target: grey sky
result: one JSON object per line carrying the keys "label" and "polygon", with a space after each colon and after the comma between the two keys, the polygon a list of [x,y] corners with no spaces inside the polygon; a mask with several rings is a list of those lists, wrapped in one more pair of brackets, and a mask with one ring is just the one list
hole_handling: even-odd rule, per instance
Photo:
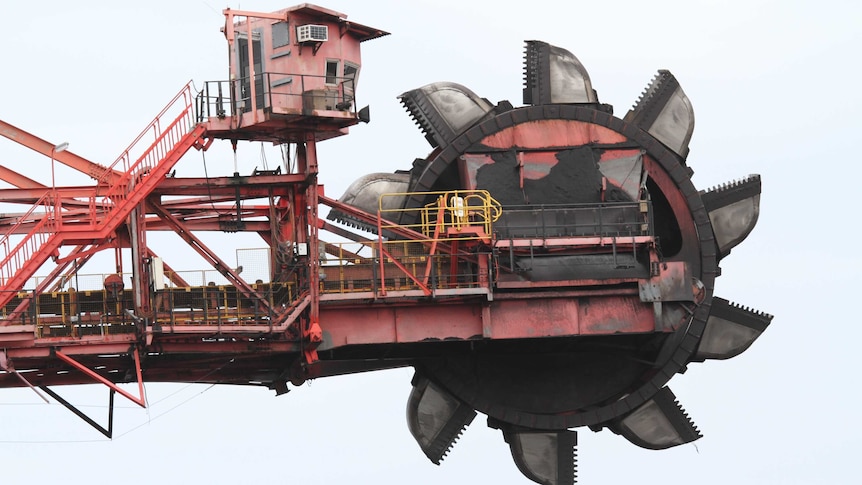
{"label": "grey sky", "polygon": [[[363,44],[363,65],[357,93],[360,105],[371,104],[372,123],[353,128],[349,136],[320,144],[321,180],[334,197],[362,173],[408,168],[414,158],[425,156],[430,149],[395,96],[433,81],[457,81],[494,102],[505,99],[521,105],[523,40],[536,38],[572,51],[588,69],[600,99],[622,117],[658,69],[671,69],[693,103],[697,122],[688,160],[700,190],[757,172],[764,177],[760,221],[751,236],[723,261],[716,295],[776,315],[771,327],[748,351],[733,360],[693,365],[669,385],[705,436],[697,442],[661,452],[643,450],[610,433],[579,432],[580,483],[857,484],[862,422],[855,397],[857,345],[862,337],[854,282],[862,270],[854,239],[855,193],[862,174],[855,145],[862,124],[858,61],[862,40],[862,5],[857,1],[795,1],[509,2],[436,0],[361,2],[334,0],[317,4],[348,14],[351,20],[390,31],[393,35]],[[114,441],[107,441],[60,406],[44,404],[28,390],[0,390],[0,451],[4,483],[149,483],[360,483],[393,484],[528,483],[515,468],[500,434],[477,418],[440,468],[427,461],[407,430],[404,413],[412,370],[317,380],[278,398],[265,389],[148,384],[148,412],[119,399]],[[4,3],[0,118],[55,143],[70,141],[70,150],[96,162],[110,163],[185,82],[224,79],[227,75],[226,43],[219,31],[224,6],[267,12],[293,5],[266,0],[227,4],[205,1],[150,0],[146,2],[22,1]],[[0,139],[0,162],[49,184],[49,162]],[[91,386],[59,390],[75,402],[105,406],[107,390]],[[226,151],[207,153],[208,169],[227,175],[234,167]],[[240,167],[244,173],[261,164],[258,144],[241,148]],[[202,175],[202,161],[195,153],[178,165],[179,176]],[[186,261],[188,252],[166,242],[161,251],[170,261]],[[224,248],[258,246],[257,240],[240,240]],[[87,183],[62,170],[63,182]],[[101,421],[105,407],[85,408]]]}

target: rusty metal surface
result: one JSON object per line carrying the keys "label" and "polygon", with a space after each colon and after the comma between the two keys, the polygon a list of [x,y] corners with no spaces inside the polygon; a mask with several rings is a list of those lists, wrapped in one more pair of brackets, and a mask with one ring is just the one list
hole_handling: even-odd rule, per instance
{"label": "rusty metal surface", "polygon": [[[417,367],[416,426],[425,430],[414,435],[437,463],[478,410],[523,442],[512,449],[562,453],[574,447],[572,427],[614,428],[670,392],[664,385],[691,362],[724,356],[748,346],[768,322],[749,311],[729,311],[723,299],[712,300],[719,259],[752,230],[756,216],[738,228],[720,229],[721,193],[698,192],[685,162],[694,115],[678,83],[667,73],[652,89],[630,118],[613,117],[611,106],[599,104],[584,66],[568,51],[539,42],[528,43],[526,106],[496,105],[451,82],[408,91],[402,98],[435,149],[398,175],[369,175],[339,201],[325,196],[318,180],[317,142],[342,135],[362,119],[342,72],[320,73],[330,62],[301,65],[293,85],[238,59],[255,59],[252,25],[265,30],[288,14],[226,11],[232,79],[203,90],[165,131],[157,119],[143,131],[157,137],[138,159],[126,151],[87,188],[44,188],[9,171],[0,174],[21,188],[0,192],[2,201],[33,204],[29,211],[4,217],[0,257],[0,344],[3,348],[0,387],[49,386],[97,382],[144,406],[143,381],[196,382],[266,386],[280,394],[310,378],[404,366]],[[294,172],[200,179],[176,179],[171,169],[191,147],[204,152],[215,140],[296,143]],[[156,284],[146,231],[171,229],[229,283],[193,287],[178,277],[168,289]],[[252,284],[194,233],[212,229],[259,234],[267,244],[268,280]],[[353,27],[326,9],[305,6],[294,11],[304,19],[331,23],[342,35],[329,44],[302,42],[297,49],[359,65],[359,42],[386,34],[357,24]],[[68,288],[68,266],[107,248],[115,253],[117,272],[101,280],[102,290]],[[496,213],[479,223],[458,212],[463,191],[483,192]],[[321,205],[330,207],[335,219],[377,231],[372,239],[320,220]],[[727,347],[702,345],[703,338],[728,334],[735,324],[744,326]],[[563,447],[534,447],[536,429],[565,442]],[[49,279],[30,286],[31,276],[47,261],[57,264]],[[132,284],[124,286],[122,254],[127,248],[132,256]],[[399,188],[388,206],[378,200],[386,188],[367,188],[373,183]],[[141,397],[126,393],[115,384],[136,381]],[[320,238],[327,230],[353,243],[331,243]],[[48,143],[28,134],[30,147],[44,153]],[[746,188],[746,203],[759,203],[758,187]],[[25,136],[6,123],[0,127],[9,138]],[[570,462],[563,459],[557,472],[569,481]],[[530,477],[537,469],[525,460],[518,466]],[[645,447],[656,445],[638,435],[632,441]],[[95,168],[65,154],[81,170]],[[430,388],[431,404],[418,394]]]}

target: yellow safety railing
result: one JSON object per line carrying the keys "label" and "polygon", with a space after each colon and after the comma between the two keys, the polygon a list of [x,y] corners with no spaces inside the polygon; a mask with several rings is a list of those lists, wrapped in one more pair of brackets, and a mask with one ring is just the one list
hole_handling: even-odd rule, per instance
{"label": "yellow safety railing", "polygon": [[[328,253],[320,262],[321,280],[321,293],[326,294],[369,292],[379,294],[396,291],[458,289],[485,287],[490,276],[488,266],[482,267],[474,262],[465,261],[450,254],[432,254],[426,241],[403,241],[383,241],[381,250],[378,241],[362,243],[350,242],[329,244]],[[490,252],[473,254],[478,258],[490,258]]]}
{"label": "yellow safety railing", "polygon": [[[269,315],[258,306],[257,300],[243,295],[235,286],[210,284],[205,286],[189,287],[172,287],[157,291],[154,297],[155,320],[163,325],[192,325],[196,324],[213,325],[258,325],[266,322],[275,315]],[[291,282],[276,282],[272,283],[256,283],[249,286],[272,306],[279,302],[293,302],[298,296],[296,285]]]}
{"label": "yellow safety railing", "polygon": [[[485,236],[491,236],[493,223],[498,220],[502,213],[501,204],[497,201],[486,190],[454,190],[448,191],[413,193],[397,193],[383,194],[379,200],[379,215],[383,221],[400,221],[406,212],[410,217],[403,218],[419,222],[399,226],[421,233],[428,238],[442,241],[452,239],[462,239],[466,236],[481,237],[475,233],[475,228],[479,228]],[[395,198],[404,199],[418,195],[434,201],[420,208],[386,208],[393,205],[388,199]],[[383,231],[394,228],[395,224],[380,223]],[[467,228],[474,229],[467,232]]]}
{"label": "yellow safety railing", "polygon": [[[137,324],[131,288],[124,288],[113,291],[105,289],[89,289],[77,290],[73,287],[63,291],[46,292],[35,296],[28,292],[19,292],[8,306],[0,308],[0,318],[4,318],[22,302],[27,302],[27,306],[19,315],[15,323],[36,324],[38,337],[77,337],[89,335],[104,335],[134,332]],[[210,284],[205,286],[169,287],[155,291],[152,296],[152,312],[148,319],[164,326],[171,325],[256,325],[267,324],[273,316],[268,314],[257,305],[256,300],[245,296],[235,286]],[[273,306],[295,301],[300,293],[295,282],[270,282],[251,284],[252,289]],[[81,275],[80,280],[89,280],[91,275]]]}
{"label": "yellow safety railing", "polygon": [[[432,245],[422,240],[400,240],[334,243],[326,243],[326,255],[320,255],[320,294],[345,294],[367,292],[382,296],[389,292],[455,290],[463,291],[489,287],[491,251],[472,251],[470,261],[450,253],[434,253]],[[102,285],[104,274],[79,274],[70,279],[77,287],[34,295],[29,292],[18,292],[11,303],[0,309],[0,319],[4,318],[21,303],[27,303],[27,308],[16,317],[16,323],[35,324],[39,338],[74,337],[135,333],[140,316],[134,314],[133,292],[129,284],[113,289],[88,289]],[[243,295],[235,286],[211,282],[203,285],[181,286],[166,286],[151,293],[152,313],[146,317],[150,323],[166,327],[188,325],[203,325],[229,327],[266,324],[274,317],[265,313],[253,299]],[[296,301],[305,290],[294,281],[258,282],[250,285],[255,292],[274,306]],[[201,275],[188,279],[201,280],[213,275]]]}

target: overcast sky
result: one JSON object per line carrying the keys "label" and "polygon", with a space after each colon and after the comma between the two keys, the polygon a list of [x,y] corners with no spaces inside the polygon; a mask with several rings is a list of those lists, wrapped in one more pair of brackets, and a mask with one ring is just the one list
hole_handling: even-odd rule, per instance
{"label": "overcast sky", "polygon": [[[705,437],[695,443],[660,452],[639,449],[617,435],[580,431],[580,483],[809,484],[858,484],[858,457],[862,449],[857,370],[862,323],[858,314],[858,278],[862,269],[854,224],[861,171],[857,145],[862,101],[859,88],[862,6],[858,1],[739,1],[511,2],[435,0],[360,2],[334,0],[320,5],[348,14],[350,20],[392,32],[390,36],[363,44],[363,65],[357,93],[360,105],[371,104],[372,122],[319,146],[321,178],[329,195],[337,196],[362,173],[405,169],[430,149],[395,96],[433,81],[459,82],[494,102],[505,99],[521,105],[523,40],[542,40],[572,51],[589,71],[600,98],[623,116],[658,69],[671,69],[692,101],[697,119],[689,157],[696,187],[703,189],[757,172],[763,176],[761,218],[751,236],[721,263],[723,274],[716,282],[716,295],[776,315],[771,328],[746,352],[733,360],[695,365],[669,384]],[[148,384],[149,410],[136,409],[118,397],[114,441],[108,441],[59,405],[45,405],[29,390],[0,390],[0,473],[5,483],[228,483],[529,484],[517,470],[498,431],[488,429],[479,415],[441,467],[429,463],[406,429],[405,412],[411,369],[319,380],[277,398],[266,389]],[[224,6],[268,12],[292,5],[266,0],[226,4],[208,1],[151,0],[144,2],[4,1],[4,42],[0,52],[0,118],[55,143],[70,142],[70,150],[95,162],[110,163],[184,83],[227,78],[226,42],[219,31]],[[0,138],[0,162],[48,184],[49,161]],[[106,416],[107,391],[96,386],[59,390],[100,420]],[[241,147],[240,172],[262,165],[259,145]],[[196,153],[180,163],[177,176],[202,176],[202,161]],[[207,167],[226,175],[233,171],[232,159],[215,151]],[[159,252],[182,269],[186,253],[169,245]],[[81,181],[73,173],[59,172],[63,181]],[[225,249],[258,244],[244,239]]]}

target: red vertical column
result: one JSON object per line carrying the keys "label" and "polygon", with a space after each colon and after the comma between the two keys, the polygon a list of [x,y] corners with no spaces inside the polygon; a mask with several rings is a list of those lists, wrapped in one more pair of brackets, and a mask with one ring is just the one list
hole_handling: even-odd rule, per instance
{"label": "red vertical column", "polygon": [[[296,194],[296,210],[297,246],[300,250],[300,259],[305,265],[304,281],[308,282],[309,299],[308,320],[302,330],[302,337],[306,344],[304,352],[306,362],[313,362],[317,360],[316,347],[322,339],[322,333],[319,323],[319,289],[320,279],[318,225],[318,196],[317,177],[318,171],[316,145],[313,133],[308,133],[304,144],[299,144],[297,152],[297,165],[300,173],[305,174],[307,185],[305,190]],[[301,254],[304,247],[305,255]]]}
{"label": "red vertical column", "polygon": [[318,167],[316,145],[313,133],[309,133],[306,138],[306,165],[308,185],[306,192],[308,236],[307,244],[308,252],[309,287],[310,305],[309,325],[305,336],[310,346],[306,351],[306,361],[311,362],[317,360],[316,346],[322,341],[322,330],[319,323],[320,260],[319,255],[318,220],[318,188],[317,181]]}
{"label": "red vertical column", "polygon": [[141,317],[151,317],[150,269],[148,265],[149,257],[148,257],[145,220],[146,216],[145,203],[143,203],[133,210],[129,218],[130,227],[132,267],[133,272],[132,279],[133,303],[136,314]]}

